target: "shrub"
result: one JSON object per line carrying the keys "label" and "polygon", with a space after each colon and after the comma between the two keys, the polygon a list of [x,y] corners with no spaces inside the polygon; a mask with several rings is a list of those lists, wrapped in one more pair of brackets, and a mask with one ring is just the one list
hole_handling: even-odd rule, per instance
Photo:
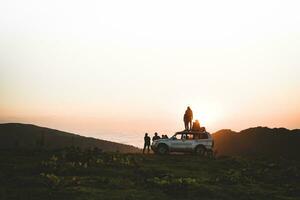
{"label": "shrub", "polygon": [[61,186],[62,179],[59,177],[53,174],[48,174],[43,173],[39,174],[41,175],[45,182],[46,186],[51,188],[52,189],[58,189],[59,187],[60,186]]}

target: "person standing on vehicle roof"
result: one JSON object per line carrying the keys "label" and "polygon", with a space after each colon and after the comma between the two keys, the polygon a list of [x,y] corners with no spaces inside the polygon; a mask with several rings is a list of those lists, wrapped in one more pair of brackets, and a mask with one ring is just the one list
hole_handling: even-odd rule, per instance
{"label": "person standing on vehicle roof", "polygon": [[184,118],[185,130],[191,130],[192,128],[193,113],[190,107],[187,107],[187,110],[185,111]]}
{"label": "person standing on vehicle roof", "polygon": [[150,150],[150,145],[151,139],[148,135],[148,133],[145,133],[144,139],[144,143],[143,154],[145,153],[146,147],[149,154]]}

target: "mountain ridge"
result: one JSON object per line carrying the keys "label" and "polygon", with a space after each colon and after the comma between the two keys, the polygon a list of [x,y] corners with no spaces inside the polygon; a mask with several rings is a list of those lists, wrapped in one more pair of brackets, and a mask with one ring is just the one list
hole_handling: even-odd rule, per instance
{"label": "mountain ridge", "polygon": [[290,129],[283,127],[276,127],[272,128],[265,126],[257,126],[255,127],[251,127],[244,129],[240,131],[235,131],[229,128],[227,128],[221,129],[213,133],[213,134],[217,133],[221,131],[223,132],[224,131],[228,131],[236,133],[243,133],[248,132],[254,130],[272,130],[276,131],[279,130],[288,132],[292,131],[290,132],[299,132],[300,134],[300,129]]}
{"label": "mountain ridge", "polygon": [[[295,158],[299,157],[297,152],[300,152],[300,129],[294,129],[290,130],[286,128],[271,128],[259,126],[245,129],[238,132],[227,129],[222,129],[212,134],[215,142],[214,151],[219,155],[239,156],[252,155],[256,155],[279,156]],[[34,148],[57,149],[71,146],[83,148],[99,148],[105,151],[116,151],[124,153],[135,153],[140,152],[140,149],[131,145],[123,144],[91,137],[82,136],[77,134],[67,132],[45,127],[38,126],[33,124],[13,123],[0,124],[0,149],[11,148]]]}
{"label": "mountain ridge", "polygon": [[211,136],[214,138],[215,144],[215,148],[216,152],[220,155],[242,156],[249,155],[255,155],[278,156],[294,158],[298,158],[299,156],[297,152],[300,152],[300,129],[294,129],[290,130],[286,128],[271,128],[259,126],[257,127],[252,127],[238,132],[227,129],[223,129],[216,132]]}
{"label": "mountain ridge", "polygon": [[73,146],[83,148],[92,148],[96,147],[101,149],[104,151],[118,151],[128,153],[132,153],[141,151],[138,148],[131,145],[123,144],[106,140],[90,137],[83,136],[77,134],[59,130],[46,127],[43,127],[32,124],[14,123],[4,123],[0,125],[0,148],[16,148],[14,147],[23,148],[47,148],[52,149],[63,148],[69,146]]}

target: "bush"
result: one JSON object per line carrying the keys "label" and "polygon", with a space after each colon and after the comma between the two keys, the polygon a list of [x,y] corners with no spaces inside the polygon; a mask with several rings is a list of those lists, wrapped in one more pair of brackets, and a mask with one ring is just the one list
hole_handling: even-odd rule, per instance
{"label": "bush", "polygon": [[51,188],[52,189],[58,189],[59,187],[60,186],[61,186],[62,179],[59,177],[53,174],[48,174],[42,173],[40,174],[43,179],[44,179],[44,184],[45,182],[46,186]]}

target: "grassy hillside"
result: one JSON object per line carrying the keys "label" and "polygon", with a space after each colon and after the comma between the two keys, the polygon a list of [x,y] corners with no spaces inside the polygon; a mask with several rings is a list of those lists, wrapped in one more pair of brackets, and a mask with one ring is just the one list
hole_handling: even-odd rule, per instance
{"label": "grassy hillside", "polygon": [[299,154],[300,150],[300,129],[293,130],[289,130],[284,128],[276,128],[272,129],[265,127],[256,127],[247,129],[240,132],[236,132],[229,130],[221,130],[213,134],[213,137],[215,141],[215,149],[219,155],[232,155],[236,156],[255,155],[263,155],[275,157],[279,157],[281,156],[295,159],[300,158]]}
{"label": "grassy hillside", "polygon": [[130,200],[151,199],[156,200],[197,199],[216,199],[263,200],[267,199],[278,200],[298,200],[300,195],[300,162],[282,159],[272,159],[268,157],[255,158],[229,157],[220,157],[216,160],[189,155],[170,155],[164,156],[132,154],[101,153],[93,151],[82,151],[75,149],[66,149],[53,152],[49,151],[37,152],[28,150],[20,152],[0,151],[0,199],[45,200],[51,199],[60,200],[70,199],[79,200]]}
{"label": "grassy hillside", "polygon": [[[300,160],[295,159],[299,150],[299,130],[273,129],[259,127],[249,129],[236,133],[229,130],[222,130],[213,135],[218,154],[239,155],[244,156],[208,158],[191,155],[168,155],[164,156],[135,154],[122,154],[111,151],[130,152],[135,152],[139,150],[131,146],[85,137],[56,130],[29,125],[19,124],[1,124],[0,129],[0,199],[44,200],[57,199],[92,200],[97,199],[106,200],[118,200],[151,199],[156,200],[197,199],[220,199],[263,200],[267,199],[280,200],[295,200],[300,198]],[[89,147],[97,147],[109,152],[104,152]]]}
{"label": "grassy hillside", "polygon": [[5,149],[18,148],[25,149],[23,148],[38,149],[57,149],[64,148],[70,146],[78,147],[83,148],[92,148],[96,147],[105,151],[135,152],[141,151],[137,148],[132,146],[98,139],[87,137],[52,129],[37,126],[28,124],[9,123],[7,124],[0,124],[0,149]]}

